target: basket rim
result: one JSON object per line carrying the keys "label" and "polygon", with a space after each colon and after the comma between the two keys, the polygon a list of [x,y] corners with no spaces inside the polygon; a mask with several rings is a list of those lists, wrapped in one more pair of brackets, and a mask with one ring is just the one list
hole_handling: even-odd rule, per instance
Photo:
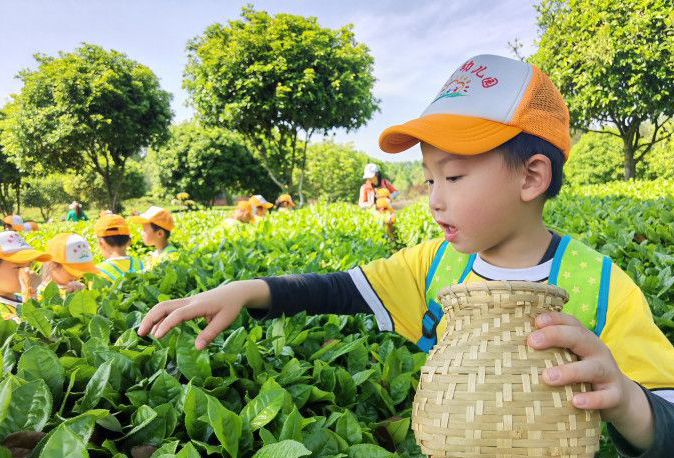
{"label": "basket rim", "polygon": [[437,297],[445,296],[456,297],[461,293],[466,293],[476,291],[484,291],[488,293],[495,292],[511,292],[515,291],[519,292],[540,293],[560,297],[566,302],[569,298],[568,292],[564,289],[557,286],[546,283],[528,281],[496,280],[484,281],[464,283],[457,284],[442,288],[437,292]]}

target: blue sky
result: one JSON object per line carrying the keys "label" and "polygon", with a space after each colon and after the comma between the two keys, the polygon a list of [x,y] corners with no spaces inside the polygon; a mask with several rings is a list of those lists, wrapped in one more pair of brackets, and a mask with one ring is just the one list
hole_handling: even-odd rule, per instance
{"label": "blue sky", "polygon": [[[334,139],[340,142],[352,142],[358,149],[381,159],[409,160],[421,157],[418,148],[392,157],[380,151],[377,142],[378,135],[386,127],[414,118],[420,114],[458,64],[474,54],[490,53],[511,56],[507,43],[517,37],[524,45],[524,54],[532,53],[536,34],[534,2],[530,0],[455,0],[433,1],[277,0],[252,2],[255,7],[272,13],[285,12],[317,17],[322,26],[333,28],[352,23],[357,40],[368,45],[375,60],[375,95],[381,99],[380,112],[375,114],[368,124],[355,132],[334,131]],[[14,78],[20,69],[36,66],[32,55],[37,52],[56,55],[59,50],[70,51],[84,41],[115,49],[148,66],[157,74],[163,87],[174,95],[172,106],[176,121],[188,120],[194,112],[185,105],[188,96],[181,87],[182,73],[186,62],[185,45],[189,39],[201,33],[210,24],[238,18],[245,1],[180,0],[0,0],[0,105],[8,100],[8,94],[20,91],[20,82]]]}

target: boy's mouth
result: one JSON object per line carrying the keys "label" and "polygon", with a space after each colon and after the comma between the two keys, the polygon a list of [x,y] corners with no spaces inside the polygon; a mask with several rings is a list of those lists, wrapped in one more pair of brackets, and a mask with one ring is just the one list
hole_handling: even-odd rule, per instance
{"label": "boy's mouth", "polygon": [[448,242],[452,242],[456,240],[457,236],[458,230],[455,226],[438,221],[436,221],[441,227],[444,231],[445,239]]}

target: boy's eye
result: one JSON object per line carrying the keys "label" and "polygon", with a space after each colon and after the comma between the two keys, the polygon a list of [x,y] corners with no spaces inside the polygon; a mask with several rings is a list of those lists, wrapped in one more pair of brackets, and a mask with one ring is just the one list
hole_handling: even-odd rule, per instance
{"label": "boy's eye", "polygon": [[454,182],[459,181],[457,180],[461,178],[461,176],[449,176],[451,177],[446,177],[446,180],[450,182]]}

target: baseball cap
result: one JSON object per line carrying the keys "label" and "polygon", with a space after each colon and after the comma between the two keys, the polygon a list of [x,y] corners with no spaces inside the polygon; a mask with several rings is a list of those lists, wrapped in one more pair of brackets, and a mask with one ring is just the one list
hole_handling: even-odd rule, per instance
{"label": "baseball cap", "polygon": [[269,203],[262,195],[253,195],[249,200],[252,207],[259,207],[261,206],[265,208],[269,208],[273,207],[273,204]]}
{"label": "baseball cap", "polygon": [[116,214],[106,214],[97,220],[94,225],[94,232],[97,237],[102,237],[118,235],[129,235],[130,233],[129,228],[124,218]]}
{"label": "baseball cap", "polygon": [[24,222],[21,216],[17,215],[9,215],[4,218],[4,223],[10,225],[13,231],[17,232],[25,230],[24,223]]}
{"label": "baseball cap", "polygon": [[0,259],[3,260],[16,263],[22,263],[36,261],[45,262],[51,260],[51,255],[34,249],[18,234],[14,231],[4,231],[0,233]]}
{"label": "baseball cap", "polygon": [[379,142],[381,150],[390,153],[401,152],[422,141],[445,151],[461,155],[477,155],[491,150],[523,132],[537,136],[558,147],[567,160],[570,148],[569,113],[563,98],[548,76],[535,66],[522,61],[494,55],[478,55],[467,60],[453,73],[421,116],[406,123],[388,128],[380,135]]}
{"label": "baseball cap", "polygon": [[97,273],[99,272],[94,263],[92,254],[89,245],[85,239],[79,235],[70,233],[65,233],[57,235],[48,242],[46,251],[51,256],[51,260],[62,265],[67,272],[80,279],[85,273]]}
{"label": "baseball cap", "polygon": [[290,204],[291,208],[292,207],[296,206],[292,199],[292,197],[288,194],[283,194],[279,196],[277,200],[277,204],[282,202],[286,202]]}
{"label": "baseball cap", "polygon": [[175,226],[171,213],[167,210],[156,206],[152,206],[143,213],[137,216],[132,216],[129,220],[131,223],[144,224],[152,223],[168,231],[172,231]]}
{"label": "baseball cap", "polygon": [[377,173],[379,171],[379,167],[375,164],[374,163],[370,163],[366,165],[364,170],[363,179],[373,178]]}

